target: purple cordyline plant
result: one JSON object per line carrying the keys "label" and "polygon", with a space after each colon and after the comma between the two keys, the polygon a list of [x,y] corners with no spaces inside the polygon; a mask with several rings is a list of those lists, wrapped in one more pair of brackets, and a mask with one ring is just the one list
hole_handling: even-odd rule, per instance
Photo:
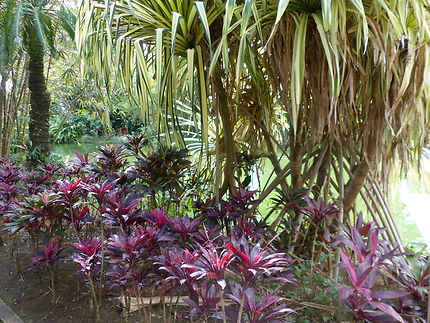
{"label": "purple cordyline plant", "polygon": [[89,153],[81,154],[79,152],[75,151],[75,157],[73,161],[73,166],[71,170],[71,174],[76,175],[82,174],[87,172],[90,166]]}
{"label": "purple cordyline plant", "polygon": [[322,201],[316,201],[306,195],[305,199],[308,205],[308,206],[300,208],[300,210],[304,215],[308,216],[311,221],[317,226],[318,226],[324,221],[336,215],[340,212],[335,203],[326,204]]}
{"label": "purple cordyline plant", "polygon": [[106,145],[106,146],[99,148],[99,152],[95,156],[97,166],[92,168],[92,170],[96,175],[97,178],[101,178],[112,179],[118,178],[118,172],[122,170],[126,166],[127,162],[125,151],[125,148],[122,146],[110,145]]}
{"label": "purple cordyline plant", "polygon": [[[247,240],[243,237],[238,241],[232,240],[232,242],[226,244],[226,247],[238,258],[237,267],[243,278],[243,282],[245,286],[251,286],[259,278],[263,278],[264,275],[269,276],[276,273],[287,271],[287,266],[291,264],[292,262],[285,253],[269,253],[261,248],[259,244],[256,244],[251,250]],[[284,281],[288,283],[292,281]],[[277,277],[281,280],[283,278]]]}
{"label": "purple cordyline plant", "polygon": [[84,240],[77,243],[73,243],[73,246],[80,251],[72,257],[73,261],[78,263],[81,267],[79,271],[87,276],[89,275],[96,276],[98,268],[101,263],[100,254],[102,246],[102,242],[97,238],[92,238]]}
{"label": "purple cordyline plant", "polygon": [[58,241],[53,241],[46,245],[42,249],[37,251],[35,256],[31,258],[33,265],[30,269],[33,269],[38,267],[43,266],[47,269],[49,275],[51,287],[52,295],[52,301],[54,304],[56,297],[56,271],[54,265],[59,262],[63,258],[65,258],[61,254],[64,249]]}
{"label": "purple cordyline plant", "polygon": [[200,287],[194,286],[195,294],[196,294],[194,298],[184,299],[185,303],[190,306],[191,309],[189,313],[190,317],[197,317],[208,316],[218,311],[220,306],[221,300],[220,295],[214,284],[210,285],[205,280]]}
{"label": "purple cordyline plant", "polygon": [[295,212],[299,212],[302,208],[306,206],[307,204],[305,197],[307,190],[303,188],[292,189],[286,192],[276,187],[277,196],[271,199],[273,201],[276,208],[289,212],[291,211]]}
{"label": "purple cordyline plant", "polygon": [[85,182],[85,177],[76,181],[69,181],[65,180],[61,181],[56,181],[56,187],[55,189],[60,198],[60,201],[67,206],[72,207],[76,201],[80,198],[85,196],[86,192],[82,183]]}
{"label": "purple cordyline plant", "polygon": [[38,171],[39,171],[45,176],[47,176],[47,180],[51,180],[54,176],[54,174],[58,172],[61,168],[60,166],[56,166],[52,164],[47,164],[47,165],[40,167],[38,167]]}
{"label": "purple cordyline plant", "polygon": [[259,241],[264,235],[264,231],[263,230],[259,228],[254,224],[252,219],[246,216],[242,216],[238,221],[238,225],[232,232],[234,235],[236,240],[238,240],[244,237],[251,240],[255,241]]}
{"label": "purple cordyline plant", "polygon": [[78,232],[80,232],[82,228],[85,224],[91,223],[91,220],[89,212],[89,208],[87,206],[81,207],[83,208],[74,207],[71,212],[67,213],[65,213],[64,217],[68,220],[73,227],[75,227]]}
{"label": "purple cordyline plant", "polygon": [[1,164],[0,167],[0,182],[1,182],[5,184],[12,185],[16,184],[21,180],[23,176],[21,167],[9,164]]}
{"label": "purple cordyline plant", "polygon": [[36,243],[35,238],[35,234],[42,232],[47,233],[50,238],[54,237],[55,230],[61,222],[65,210],[63,206],[59,203],[54,194],[45,191],[44,193],[39,193],[39,194],[24,198],[20,201],[15,201],[13,208],[10,208],[7,215],[8,217],[8,222],[6,226],[11,233],[18,232],[22,229],[26,230],[30,235],[34,244]]}
{"label": "purple cordyline plant", "polygon": [[114,227],[119,227],[126,233],[130,232],[132,228],[132,225],[142,223],[143,221],[143,215],[142,211],[138,208],[142,200],[138,193],[133,193],[127,194],[119,192],[114,192],[106,196],[106,205],[104,209],[103,217],[105,218],[106,222]]}
{"label": "purple cordyline plant", "polygon": [[150,210],[148,214],[146,215],[145,220],[152,225],[160,229],[164,227],[166,224],[170,223],[169,218],[166,211],[163,208],[159,209]]}
{"label": "purple cordyline plant", "polygon": [[339,288],[339,300],[350,308],[354,310],[354,317],[356,320],[369,319],[382,316],[379,314],[375,314],[370,310],[380,310],[384,314],[395,319],[400,322],[405,322],[403,318],[399,315],[393,307],[388,304],[380,301],[383,299],[398,299],[407,296],[410,292],[398,290],[372,290],[376,281],[376,275],[380,266],[376,262],[372,260],[373,255],[369,254],[359,265],[355,265],[343,249],[340,251],[341,259],[346,268],[352,287],[344,285]]}
{"label": "purple cordyline plant", "polygon": [[127,142],[125,143],[125,147],[133,153],[133,155],[138,156],[145,156],[143,151],[144,147],[148,145],[149,141],[144,134],[139,136],[131,137],[127,137]]}
{"label": "purple cordyline plant", "polygon": [[135,230],[133,234],[140,235],[144,236],[145,243],[144,243],[146,251],[149,255],[153,255],[160,252],[160,248],[165,247],[170,244],[174,241],[174,237],[172,237],[170,233],[153,227],[138,226]]}
{"label": "purple cordyline plant", "polygon": [[259,202],[253,198],[257,191],[249,191],[243,188],[236,189],[238,190],[233,190],[231,194],[225,207],[227,208],[228,216],[229,220],[235,220],[239,218],[245,214],[250,206]]}
{"label": "purple cordyline plant", "polygon": [[[255,323],[262,323],[275,322],[279,323],[286,322],[285,317],[286,314],[294,313],[293,309],[286,308],[285,304],[280,304],[282,298],[275,296],[264,295],[259,298],[256,297],[252,288],[244,288],[238,284],[234,284],[231,288],[232,293],[226,296],[238,305],[242,307],[246,317],[246,322]],[[239,309],[239,312],[235,311],[230,311],[226,312],[230,314],[229,322],[242,322],[242,314]],[[241,317],[238,319],[239,314]]]}
{"label": "purple cordyline plant", "polygon": [[385,265],[386,269],[385,273],[386,273],[390,281],[395,282],[405,289],[409,291],[412,299],[399,299],[401,312],[419,313],[420,309],[417,304],[421,303],[422,305],[428,302],[429,297],[428,293],[430,274],[430,263],[428,257],[411,254],[407,254],[406,257],[398,257],[390,264]]}
{"label": "purple cordyline plant", "polygon": [[217,228],[213,228],[204,226],[193,233],[192,236],[193,240],[199,244],[206,247],[206,246],[210,246],[214,244],[220,237],[219,229]]}
{"label": "purple cordyline plant", "polygon": [[102,264],[102,257],[101,253],[103,242],[96,238],[90,238],[73,244],[80,252],[72,256],[72,260],[80,265],[80,269],[78,272],[84,275],[88,282],[90,286],[91,293],[94,304],[96,315],[96,320],[99,321],[99,316],[101,301],[101,296],[99,299],[96,295],[96,289],[95,285],[94,280],[98,273]]}
{"label": "purple cordyline plant", "polygon": [[389,252],[383,251],[379,245],[383,243],[379,238],[379,234],[385,231],[376,227],[376,223],[372,222],[368,223],[364,223],[362,214],[360,212],[354,225],[350,224],[348,229],[342,225],[343,229],[343,235],[333,235],[330,237],[332,241],[332,246],[336,247],[339,246],[346,246],[354,253],[361,263],[368,255],[374,255],[383,253],[386,255],[385,259],[391,258],[396,255],[394,250]]}
{"label": "purple cordyline plant", "polygon": [[64,249],[64,247],[60,245],[61,244],[57,241],[52,241],[41,249],[37,251],[36,252],[35,256],[31,258],[32,263],[37,266],[38,265],[43,265],[52,266],[57,263],[63,258],[65,257],[61,255],[61,254]]}
{"label": "purple cordyline plant", "polygon": [[57,175],[59,168],[52,165],[47,165],[47,166],[38,168],[38,171],[28,172],[22,177],[24,184],[29,194],[34,194],[39,193],[51,188],[55,183]]}
{"label": "purple cordyline plant", "polygon": [[130,275],[130,266],[125,264],[114,264],[108,271],[107,269],[106,276],[110,278],[107,282],[107,285],[112,289],[119,289],[123,292],[127,291],[131,286],[132,284],[132,279]]}
{"label": "purple cordyline plant", "polygon": [[141,180],[143,184],[142,190],[154,194],[158,191],[163,190],[172,194],[180,189],[182,184],[181,180],[189,170],[191,166],[191,162],[187,160],[188,154],[188,150],[184,149],[178,150],[173,148],[160,146],[156,152],[152,152],[146,155],[144,158],[138,157],[135,166],[135,176]]}
{"label": "purple cordyline plant", "polygon": [[187,249],[177,249],[177,248],[169,251],[163,250],[160,256],[154,257],[154,264],[159,265],[159,269],[166,272],[168,276],[167,280],[177,280],[181,284],[187,284],[191,286],[194,283],[195,277],[191,275],[198,269],[190,267],[183,267],[184,264],[191,265],[196,262],[196,256],[191,252]]}
{"label": "purple cordyline plant", "polygon": [[214,204],[213,200],[206,200],[206,202],[202,202],[200,201],[196,203],[196,208],[210,221],[215,222],[227,228],[230,221],[235,221],[244,216],[247,212],[250,206],[258,202],[258,200],[254,200],[253,197],[257,191],[249,191],[240,187],[239,189],[233,191],[227,201],[221,200],[219,207]]}
{"label": "purple cordyline plant", "polygon": [[111,236],[108,242],[108,251],[110,254],[109,262],[115,264],[124,263],[132,267],[151,256],[160,248],[163,243],[173,240],[171,236],[167,233],[161,232],[154,228],[139,226],[131,234],[127,235],[123,233]]}
{"label": "purple cordyline plant", "polygon": [[108,245],[107,249],[111,256],[109,262],[114,264],[121,263],[125,263],[132,266],[139,261],[145,258],[147,255],[145,247],[145,235],[133,235],[127,236],[123,234],[118,235],[114,235],[109,238]]}
{"label": "purple cordyline plant", "polygon": [[22,187],[18,186],[19,185],[3,183],[0,182],[0,199],[3,199],[7,201],[10,201],[22,192]]}
{"label": "purple cordyline plant", "polygon": [[[351,286],[343,285],[339,287],[339,300],[348,307],[353,310],[354,320],[360,320],[364,319],[373,321],[394,319],[400,322],[405,322],[392,306],[385,302],[382,302],[383,299],[401,299],[410,294],[408,291],[396,290],[375,290],[375,285],[378,275],[384,268],[393,263],[393,258],[399,256],[395,249],[391,250],[387,250],[380,245],[384,244],[379,239],[379,234],[382,230],[378,229],[375,223],[364,223],[362,214],[360,214],[357,219],[354,226],[350,224],[349,230],[343,226],[344,236],[335,235],[331,238],[335,241],[331,245],[347,247],[352,253],[351,258],[343,247],[340,251],[341,261],[340,266],[346,269]],[[358,263],[353,262],[355,257],[358,261]],[[381,311],[376,313],[373,311]]]}
{"label": "purple cordyline plant", "polygon": [[197,219],[191,220],[186,216],[182,218],[178,217],[172,218],[169,219],[170,224],[171,222],[172,230],[178,232],[181,237],[183,241],[183,242],[187,242],[194,232],[196,232],[201,224],[201,222]]}
{"label": "purple cordyline plant", "polygon": [[193,264],[185,264],[181,267],[185,268],[196,269],[190,276],[200,279],[204,278],[215,281],[221,288],[223,291],[227,284],[224,276],[227,269],[234,257],[233,253],[227,249],[222,249],[220,253],[214,248],[206,248],[202,246],[199,246],[197,261]]}
{"label": "purple cordyline plant", "polygon": [[186,249],[174,249],[169,251],[163,250],[160,255],[154,257],[154,264],[159,266],[159,270],[163,271],[167,276],[166,281],[177,281],[180,285],[185,287],[191,300],[198,303],[198,297],[197,288],[194,284],[196,279],[193,274],[196,270],[196,268],[188,267],[184,267],[184,265],[191,265],[195,264],[196,260],[196,255]]}
{"label": "purple cordyline plant", "polygon": [[104,204],[107,195],[113,190],[114,184],[116,182],[108,181],[110,180],[106,180],[102,182],[101,183],[97,182],[89,184],[88,183],[84,183],[82,184],[85,189],[90,194],[88,195],[94,196],[100,206]]}

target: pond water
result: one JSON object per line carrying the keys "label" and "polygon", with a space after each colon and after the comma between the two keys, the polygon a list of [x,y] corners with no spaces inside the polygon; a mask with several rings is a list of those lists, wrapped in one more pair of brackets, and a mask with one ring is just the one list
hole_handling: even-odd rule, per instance
{"label": "pond water", "polygon": [[[421,165],[421,174],[416,170],[410,170],[406,178],[401,179],[397,178],[395,183],[391,184],[391,190],[389,198],[389,205],[394,217],[404,243],[425,244],[430,245],[430,159],[423,157]],[[95,143],[69,144],[60,144],[54,145],[53,150],[54,153],[61,156],[66,160],[73,158],[75,150],[80,153],[91,153],[96,152],[98,147],[106,144],[108,142],[99,142]],[[265,183],[272,169],[265,169],[261,183]],[[270,203],[268,198],[267,203],[263,203],[262,208],[268,207]]]}
{"label": "pond water", "polygon": [[58,155],[66,159],[70,159],[70,158],[75,156],[75,152],[79,152],[81,154],[88,153],[92,153],[96,151],[97,151],[98,147],[99,147],[106,143],[83,143],[81,144],[55,144],[53,147],[53,153]]}

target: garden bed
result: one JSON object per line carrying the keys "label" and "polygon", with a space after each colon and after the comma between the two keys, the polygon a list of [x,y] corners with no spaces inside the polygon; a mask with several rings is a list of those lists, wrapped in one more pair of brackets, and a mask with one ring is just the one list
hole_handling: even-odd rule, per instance
{"label": "garden bed", "polygon": [[[147,143],[144,137],[131,138],[124,146],[103,146],[95,156],[80,155],[68,166],[46,165],[33,172],[13,164],[0,165],[0,207],[5,235],[0,262],[0,296],[26,321],[77,322],[124,322],[237,322],[337,322],[344,317],[386,323],[388,319],[406,322],[403,317],[424,316],[430,267],[423,256],[413,256],[409,262],[392,246],[380,239],[382,231],[374,222],[365,223],[362,214],[346,225],[334,222],[339,211],[334,203],[328,204],[305,196],[304,190],[281,193],[273,209],[286,211],[277,231],[259,215],[252,212],[252,206],[257,204],[256,192],[240,187],[216,202],[200,177],[195,175],[186,151],[163,147],[154,152],[142,150]],[[334,274],[335,254],[340,256],[341,275]],[[300,230],[295,230],[294,220],[300,217],[304,219]],[[150,303],[136,311],[136,305]],[[410,266],[414,258],[415,268]]]}

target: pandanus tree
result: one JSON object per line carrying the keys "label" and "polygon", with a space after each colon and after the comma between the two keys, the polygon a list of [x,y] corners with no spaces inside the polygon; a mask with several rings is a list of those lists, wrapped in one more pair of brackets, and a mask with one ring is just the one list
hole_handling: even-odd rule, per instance
{"label": "pandanus tree", "polygon": [[[427,97],[429,83],[425,76],[428,71],[429,16],[425,2],[417,0],[408,2],[386,1],[291,1],[282,19],[278,19],[267,49],[267,56],[270,82],[280,95],[282,104],[288,109],[291,120],[289,147],[292,185],[298,187],[306,185],[318,195],[324,192],[334,176],[343,218],[343,210],[347,211],[353,208],[357,195],[362,194],[369,209],[385,209],[378,182],[385,182],[396,153],[402,161],[418,159],[421,149],[428,139],[429,114]],[[385,216],[380,214],[382,224],[391,228],[385,237],[392,241],[400,240],[394,225],[390,225],[390,215],[388,211]],[[307,178],[302,166],[310,154],[314,154],[312,176]]]}
{"label": "pandanus tree", "polygon": [[[123,85],[140,100],[143,115],[154,118],[167,141],[183,144],[178,120],[183,116],[177,102],[188,98],[194,108],[196,121],[200,119],[203,144],[207,145],[209,124],[215,123],[217,155],[214,185],[218,198],[235,185],[235,168],[244,149],[270,158],[277,176],[259,198],[264,199],[279,184],[285,192],[304,187],[317,198],[339,200],[341,218],[353,208],[358,194],[363,196],[369,209],[383,224],[394,227],[385,234],[393,241],[399,239],[386,207],[378,180],[385,180],[394,159],[398,155],[404,162],[417,158],[428,137],[429,122],[428,95],[428,73],[429,13],[425,1],[365,0],[284,0],[274,1],[252,0],[237,1],[143,0],[118,1],[82,0],[77,26],[77,43],[82,56],[107,86],[116,70]],[[281,168],[278,151],[287,156],[287,167]],[[221,164],[224,168],[224,183],[220,178]]]}
{"label": "pandanus tree", "polygon": [[69,35],[73,35],[73,30],[70,26],[73,16],[70,12],[59,5],[56,1],[42,0],[25,0],[21,1],[9,0],[3,2],[0,9],[4,15],[4,23],[0,28],[4,61],[10,61],[14,55],[27,57],[28,85],[30,96],[30,111],[29,134],[31,145],[31,150],[46,155],[50,153],[50,138],[49,129],[50,107],[51,100],[47,88],[45,70],[45,54],[58,55],[55,44],[57,33],[63,26],[65,31],[70,31]]}
{"label": "pandanus tree", "polygon": [[[136,1],[117,1],[109,3],[102,1],[82,1],[78,17],[76,40],[81,54],[93,68],[99,78],[100,84],[109,88],[115,71],[119,71],[119,78],[126,89],[138,97],[144,118],[153,117],[166,143],[184,144],[181,129],[177,126],[183,116],[177,100],[187,98],[193,109],[192,117],[201,130],[203,145],[207,148],[209,144],[208,136],[211,111],[207,104],[213,103],[215,114],[220,116],[222,124],[224,142],[225,162],[224,192],[230,187],[234,186],[234,164],[235,160],[234,127],[228,95],[221,68],[216,64],[216,77],[208,80],[208,73],[214,48],[223,33],[223,24],[225,5],[224,1],[195,2],[191,0],[179,1],[164,1],[134,0]],[[212,91],[212,100],[208,99]]]}

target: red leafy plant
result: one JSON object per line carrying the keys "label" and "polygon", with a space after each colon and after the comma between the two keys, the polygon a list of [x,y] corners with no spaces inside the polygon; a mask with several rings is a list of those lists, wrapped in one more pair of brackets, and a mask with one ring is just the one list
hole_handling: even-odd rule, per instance
{"label": "red leafy plant", "polygon": [[[341,261],[340,266],[346,268],[351,286],[349,285],[341,285],[338,292],[339,296],[339,300],[353,311],[354,320],[387,321],[394,319],[400,322],[406,322],[389,302],[381,300],[391,299],[400,299],[410,294],[408,291],[400,290],[379,290],[375,287],[378,275],[381,274],[388,265],[393,263],[393,258],[401,256],[395,249],[388,251],[383,248],[378,236],[381,231],[377,228],[375,223],[364,223],[362,215],[359,215],[354,225],[350,224],[349,230],[344,227],[344,236],[335,235],[333,245],[337,246],[339,245],[343,246],[340,251]],[[348,248],[352,254],[350,257],[344,247]],[[355,257],[359,261],[357,263],[353,260]]]}
{"label": "red leafy plant", "polygon": [[199,303],[199,288],[196,288],[195,283],[196,278],[193,274],[196,270],[196,268],[183,265],[193,265],[196,261],[196,254],[186,249],[185,250],[176,248],[169,251],[163,250],[160,256],[154,256],[154,264],[159,266],[159,270],[164,271],[167,275],[166,280],[179,282],[180,286],[184,286],[192,302],[196,307]]}
{"label": "red leafy plant", "polygon": [[385,265],[386,269],[385,273],[390,281],[397,284],[410,293],[410,297],[399,298],[399,312],[422,316],[424,315],[423,310],[428,303],[429,295],[430,263],[427,257],[421,255],[411,254],[406,254],[406,257],[397,257],[392,263]]}
{"label": "red leafy plant", "polygon": [[145,219],[148,223],[160,229],[170,222],[167,213],[163,208],[159,209],[150,210]]}
{"label": "red leafy plant", "polygon": [[182,218],[178,217],[172,218],[169,219],[170,224],[171,222],[172,230],[178,233],[184,243],[187,242],[192,235],[194,233],[197,231],[201,223],[198,219],[195,219],[191,220],[186,216]]}
{"label": "red leafy plant", "polygon": [[42,247],[42,249],[38,250],[35,255],[31,259],[33,265],[30,269],[40,268],[42,266],[47,270],[50,280],[52,296],[52,302],[54,303],[56,299],[56,282],[57,278],[55,265],[63,258],[65,258],[61,254],[64,249],[58,241],[53,241]]}
{"label": "red leafy plant", "polygon": [[97,238],[90,238],[73,244],[73,246],[80,251],[72,257],[72,260],[80,265],[80,269],[79,272],[84,275],[90,285],[90,289],[95,310],[97,319],[99,318],[100,304],[100,299],[98,299],[96,293],[96,289],[94,280],[97,274],[100,269],[101,261],[101,256],[102,242]]}
{"label": "red leafy plant", "polygon": [[204,202],[200,201],[196,203],[196,207],[209,222],[216,223],[226,230],[230,230],[232,225],[237,224],[237,221],[246,215],[252,205],[258,203],[258,200],[254,199],[255,191],[249,191],[243,188],[240,188],[233,191],[227,200],[221,200],[217,206],[212,199]]}
{"label": "red leafy plant", "polygon": [[194,264],[186,264],[182,265],[183,268],[187,268],[194,269],[194,272],[190,275],[199,279],[206,278],[214,281],[223,289],[226,287],[227,283],[224,276],[226,271],[234,256],[232,252],[227,249],[223,249],[219,252],[214,248],[207,248],[200,246],[198,253],[199,256]]}
{"label": "red leafy plant", "polygon": [[[246,287],[253,285],[255,281],[264,276],[269,276],[278,272],[287,271],[287,266],[291,264],[292,262],[285,253],[272,253],[267,250],[262,249],[258,243],[251,249],[247,240],[243,237],[238,241],[232,240],[232,242],[225,245],[237,258],[239,260],[235,263],[240,273],[243,280],[243,285]],[[293,282],[287,279],[283,282]]]}
{"label": "red leafy plant", "polygon": [[[280,322],[278,323],[287,322],[284,315],[295,312],[293,310],[286,307],[285,304],[281,304],[282,298],[275,296],[270,296],[266,294],[258,298],[256,296],[252,288],[244,288],[238,284],[234,284],[231,289],[231,293],[226,296],[241,307],[246,317],[245,322],[256,323]],[[226,311],[229,315],[229,322],[241,322],[243,321],[241,309],[239,312],[233,311]]]}
{"label": "red leafy plant", "polygon": [[143,223],[143,212],[139,208],[142,198],[136,193],[114,192],[106,196],[106,206],[104,209],[103,216],[106,222],[115,228],[117,227],[121,229],[123,233],[129,233],[132,229],[132,224]]}
{"label": "red leafy plant", "polygon": [[189,314],[192,317],[196,317],[208,316],[215,312],[216,313],[219,309],[221,301],[220,293],[219,294],[215,285],[211,285],[205,280],[199,288],[195,288],[196,292],[196,297],[194,298],[185,299],[185,302],[190,306],[191,310]]}
{"label": "red leafy plant", "polygon": [[97,179],[112,180],[116,179],[120,177],[119,173],[124,170],[125,166],[127,165],[127,161],[125,151],[125,147],[121,146],[113,145],[108,144],[100,148],[98,152],[95,156],[95,164],[92,165],[91,170]]}
{"label": "red leafy plant", "polygon": [[25,197],[19,201],[15,201],[14,206],[7,214],[9,220],[5,227],[12,234],[23,230],[27,232],[35,250],[38,246],[38,237],[42,235],[47,236],[47,240],[53,239],[57,236],[57,232],[61,225],[64,213],[66,211],[64,207],[58,199],[56,194],[46,191],[46,192],[33,195],[30,197]]}

